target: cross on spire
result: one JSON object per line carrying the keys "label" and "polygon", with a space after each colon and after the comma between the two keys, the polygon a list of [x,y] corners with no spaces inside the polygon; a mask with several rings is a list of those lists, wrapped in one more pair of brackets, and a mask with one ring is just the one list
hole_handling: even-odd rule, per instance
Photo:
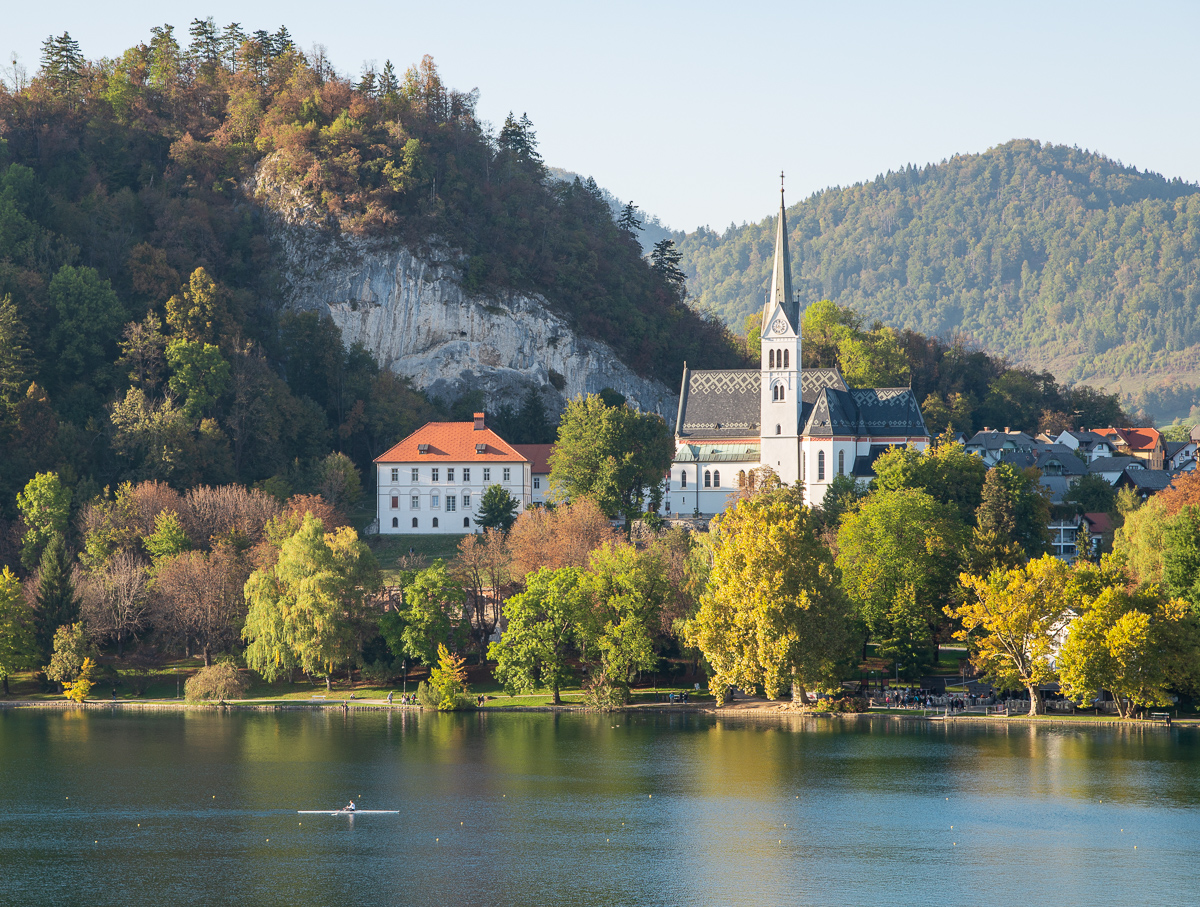
{"label": "cross on spire", "polygon": [[784,171],[781,170],[780,176],[781,182],[781,196],[784,191]]}

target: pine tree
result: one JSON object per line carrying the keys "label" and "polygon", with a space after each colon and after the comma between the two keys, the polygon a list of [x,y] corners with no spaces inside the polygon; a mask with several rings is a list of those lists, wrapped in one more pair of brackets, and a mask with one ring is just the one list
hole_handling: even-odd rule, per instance
{"label": "pine tree", "polygon": [[31,356],[28,346],[28,334],[19,312],[9,295],[0,297],[0,438],[15,426],[17,406],[24,398],[30,382]]}
{"label": "pine tree", "polygon": [[638,231],[643,230],[642,222],[637,215],[637,208],[631,200],[624,207],[621,214],[618,219],[617,225],[620,229],[633,235]]}
{"label": "pine tree", "polygon": [[48,661],[52,654],[55,633],[59,627],[72,624],[79,620],[80,603],[76,595],[71,573],[70,557],[63,536],[55,533],[43,552],[38,573],[38,585],[36,598],[37,610],[35,617],[36,640],[43,660]]}
{"label": "pine tree", "polygon": [[515,521],[519,502],[502,486],[497,484],[487,488],[481,497],[479,508],[479,515],[474,523],[484,529],[498,529],[507,533]]}
{"label": "pine tree", "polygon": [[281,26],[270,39],[270,54],[272,59],[280,57],[294,50],[295,45],[286,26]]}
{"label": "pine tree", "polygon": [[226,67],[232,72],[236,72],[238,68],[239,51],[247,39],[246,34],[239,23],[233,22],[223,28],[220,38],[221,56]]}
{"label": "pine tree", "polygon": [[399,91],[399,81],[396,75],[392,62],[388,58],[382,71],[379,76],[378,90],[380,97],[389,98],[396,96]]}
{"label": "pine tree", "polygon": [[686,283],[686,274],[678,267],[683,255],[669,237],[656,243],[651,254],[651,260],[652,266],[676,292],[680,298],[685,298],[687,294]]}
{"label": "pine tree", "polygon": [[191,41],[188,51],[204,73],[211,74],[220,66],[222,55],[222,43],[219,31],[212,16],[203,19],[197,18],[192,20],[189,30]]}

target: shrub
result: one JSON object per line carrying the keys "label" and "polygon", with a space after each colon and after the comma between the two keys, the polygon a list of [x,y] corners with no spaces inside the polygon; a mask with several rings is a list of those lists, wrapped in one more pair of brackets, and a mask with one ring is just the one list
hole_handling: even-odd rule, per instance
{"label": "shrub", "polygon": [[189,701],[241,699],[247,686],[236,666],[230,662],[224,661],[201,669],[185,682],[185,698]]}
{"label": "shrub", "polygon": [[847,696],[836,698],[828,698],[818,701],[815,707],[815,711],[830,713],[862,713],[868,711],[869,703],[865,698]]}
{"label": "shrub", "polygon": [[431,687],[429,683],[423,681],[419,683],[417,690],[417,697],[418,701],[422,707],[434,710],[439,709],[439,699],[435,690]]}
{"label": "shrub", "polygon": [[92,658],[86,657],[83,662],[77,678],[72,682],[63,683],[67,697],[78,703],[84,702],[87,698],[92,687],[91,677],[96,667]]}
{"label": "shrub", "polygon": [[628,704],[631,698],[628,686],[616,684],[600,673],[595,673],[584,683],[584,700],[588,708],[600,711],[610,711]]}
{"label": "shrub", "polygon": [[375,660],[372,664],[364,664],[360,672],[363,681],[373,686],[379,686],[388,683],[396,673],[392,664],[385,659],[380,658]]}

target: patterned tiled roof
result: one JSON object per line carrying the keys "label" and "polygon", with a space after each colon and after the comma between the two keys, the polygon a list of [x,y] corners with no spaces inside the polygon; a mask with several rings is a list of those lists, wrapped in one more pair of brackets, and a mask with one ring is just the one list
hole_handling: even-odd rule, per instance
{"label": "patterned tiled roof", "polygon": [[[760,431],[760,400],[761,371],[757,369],[727,370],[697,370],[685,369],[676,426],[676,436],[686,439],[735,439],[758,438]],[[848,389],[837,369],[806,369],[801,371],[801,392],[805,415],[823,388]]]}
{"label": "patterned tiled roof", "polygon": [[886,388],[845,390],[823,388],[807,416],[802,435],[814,437],[827,437],[835,435],[852,435],[862,437],[929,436],[919,406],[911,388]]}

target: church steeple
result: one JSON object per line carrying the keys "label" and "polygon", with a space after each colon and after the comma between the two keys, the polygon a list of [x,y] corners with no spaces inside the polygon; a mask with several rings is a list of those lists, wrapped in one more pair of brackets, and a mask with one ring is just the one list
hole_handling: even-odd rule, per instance
{"label": "church steeple", "polygon": [[799,326],[798,304],[793,293],[789,258],[783,182],[784,175],[781,171],[780,204],[771,283],[764,313],[764,319],[769,317],[777,305],[781,306],[793,329],[798,332]]}

